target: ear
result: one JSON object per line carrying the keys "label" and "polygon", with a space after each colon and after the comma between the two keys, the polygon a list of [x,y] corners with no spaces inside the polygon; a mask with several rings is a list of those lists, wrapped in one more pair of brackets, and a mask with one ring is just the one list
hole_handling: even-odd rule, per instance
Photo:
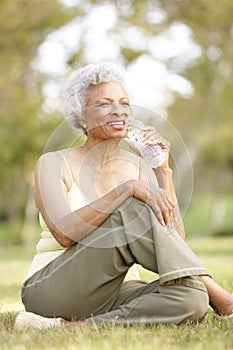
{"label": "ear", "polygon": [[84,118],[80,118],[82,119],[79,119],[79,123],[84,129],[88,129],[87,128],[86,120]]}

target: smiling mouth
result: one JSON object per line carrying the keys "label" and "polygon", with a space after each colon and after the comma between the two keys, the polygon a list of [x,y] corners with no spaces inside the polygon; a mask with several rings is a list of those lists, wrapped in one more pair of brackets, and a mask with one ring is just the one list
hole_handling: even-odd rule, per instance
{"label": "smiling mouth", "polygon": [[119,120],[121,121],[110,121],[105,124],[108,126],[121,126],[122,127],[126,124],[124,120]]}

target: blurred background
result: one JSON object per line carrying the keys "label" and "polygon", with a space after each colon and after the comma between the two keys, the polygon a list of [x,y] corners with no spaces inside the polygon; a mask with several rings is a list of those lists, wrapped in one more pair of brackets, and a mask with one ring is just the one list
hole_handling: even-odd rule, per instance
{"label": "blurred background", "polygon": [[233,78],[233,0],[212,1],[208,0],[123,0],[110,1],[68,0],[1,0],[0,5],[1,20],[0,25],[0,106],[0,244],[27,244],[32,242],[39,233],[33,195],[33,172],[37,160],[44,151],[52,134],[61,124],[63,120],[60,101],[61,88],[72,71],[89,63],[95,63],[108,60],[123,65],[127,70],[129,88],[134,103],[156,111],[172,124],[184,140],[191,157],[194,175],[192,183],[192,198],[184,219],[188,236],[209,235],[233,235]]}

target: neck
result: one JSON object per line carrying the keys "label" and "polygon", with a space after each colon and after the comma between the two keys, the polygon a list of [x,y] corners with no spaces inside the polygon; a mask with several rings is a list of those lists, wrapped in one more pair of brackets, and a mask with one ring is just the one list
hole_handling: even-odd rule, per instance
{"label": "neck", "polygon": [[88,138],[86,142],[82,147],[85,153],[90,155],[92,159],[93,161],[93,159],[97,162],[105,162],[119,156],[120,152],[119,144],[121,140],[122,139],[112,139],[99,142],[98,140]]}

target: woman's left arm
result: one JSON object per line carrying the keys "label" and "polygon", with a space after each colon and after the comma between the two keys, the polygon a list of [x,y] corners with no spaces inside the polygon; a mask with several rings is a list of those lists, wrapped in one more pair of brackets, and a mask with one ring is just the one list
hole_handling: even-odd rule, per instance
{"label": "woman's left arm", "polygon": [[159,187],[165,190],[168,198],[174,205],[174,209],[171,213],[170,218],[170,226],[176,229],[179,235],[185,240],[185,231],[182,219],[180,212],[178,203],[174,187],[172,175],[172,170],[169,166],[169,158],[170,144],[159,135],[156,131],[154,127],[149,126],[147,129],[147,132],[145,136],[145,141],[152,146],[156,144],[160,146],[165,154],[165,161],[160,167],[153,169],[157,179]]}

